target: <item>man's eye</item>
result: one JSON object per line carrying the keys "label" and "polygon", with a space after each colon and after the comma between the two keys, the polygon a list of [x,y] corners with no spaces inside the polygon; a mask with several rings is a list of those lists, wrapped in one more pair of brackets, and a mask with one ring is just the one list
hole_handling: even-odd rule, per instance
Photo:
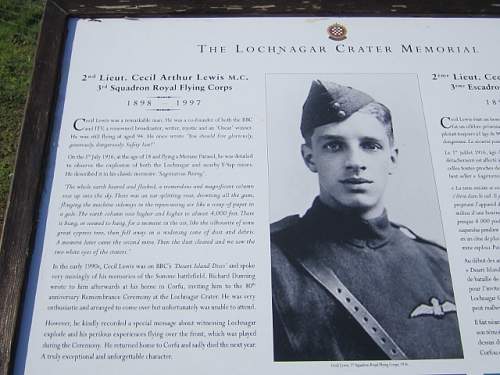
{"label": "man's eye", "polygon": [[328,143],[327,143],[322,147],[326,150],[332,152],[336,152],[341,150],[342,149],[342,145],[340,143],[336,142],[330,142]]}
{"label": "man's eye", "polygon": [[362,143],[361,147],[366,150],[378,150],[382,149],[382,147],[379,143],[375,142],[365,142],[363,143]]}

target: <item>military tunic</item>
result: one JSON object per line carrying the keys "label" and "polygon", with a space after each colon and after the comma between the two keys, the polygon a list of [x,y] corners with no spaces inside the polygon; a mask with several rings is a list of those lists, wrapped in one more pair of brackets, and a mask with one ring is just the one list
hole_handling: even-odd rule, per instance
{"label": "military tunic", "polygon": [[462,349],[456,311],[443,311],[442,306],[453,306],[454,299],[446,251],[437,245],[417,237],[409,236],[401,231],[399,226],[389,222],[386,214],[372,220],[362,220],[357,217],[340,214],[326,206],[317,198],[311,207],[303,217],[289,217],[271,226],[274,347],[275,361],[342,360],[381,360],[389,358],[330,292],[306,271],[299,259],[307,258],[333,270],[342,282],[367,309],[406,354],[409,359],[463,358]]}

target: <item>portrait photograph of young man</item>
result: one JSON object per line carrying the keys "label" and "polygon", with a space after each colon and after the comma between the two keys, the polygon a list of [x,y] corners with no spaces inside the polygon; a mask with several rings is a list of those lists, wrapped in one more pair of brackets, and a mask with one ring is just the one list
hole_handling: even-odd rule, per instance
{"label": "portrait photograph of young man", "polygon": [[408,74],[318,75],[281,75],[269,75],[266,83],[270,190],[271,253],[274,361],[325,361],[447,359],[463,357],[457,314],[425,124],[416,76]]}

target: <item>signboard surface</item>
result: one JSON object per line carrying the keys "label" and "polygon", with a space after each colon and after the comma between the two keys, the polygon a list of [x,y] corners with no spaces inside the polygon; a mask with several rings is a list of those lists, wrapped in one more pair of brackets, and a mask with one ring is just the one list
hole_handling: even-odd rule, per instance
{"label": "signboard surface", "polygon": [[[52,140],[14,374],[161,373],[170,371],[220,373],[325,373],[365,374],[382,371],[387,374],[477,374],[500,372],[498,337],[499,282],[500,106],[500,31],[498,19],[362,18],[272,18],[138,19],[74,19],[69,24]],[[355,305],[345,305],[321,276],[326,264],[369,312],[403,354],[394,359],[379,332],[368,337]]]}

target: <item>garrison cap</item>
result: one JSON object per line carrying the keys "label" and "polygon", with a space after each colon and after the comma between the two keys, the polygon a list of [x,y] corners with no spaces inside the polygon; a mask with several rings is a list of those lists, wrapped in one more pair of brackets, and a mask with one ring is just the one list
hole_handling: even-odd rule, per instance
{"label": "garrison cap", "polygon": [[336,83],[327,81],[313,80],[308,96],[303,106],[302,120],[300,129],[303,137],[307,138],[311,136],[315,128],[330,123],[340,122],[346,119],[361,108],[374,101],[372,97],[365,93],[347,86],[340,85]]}

